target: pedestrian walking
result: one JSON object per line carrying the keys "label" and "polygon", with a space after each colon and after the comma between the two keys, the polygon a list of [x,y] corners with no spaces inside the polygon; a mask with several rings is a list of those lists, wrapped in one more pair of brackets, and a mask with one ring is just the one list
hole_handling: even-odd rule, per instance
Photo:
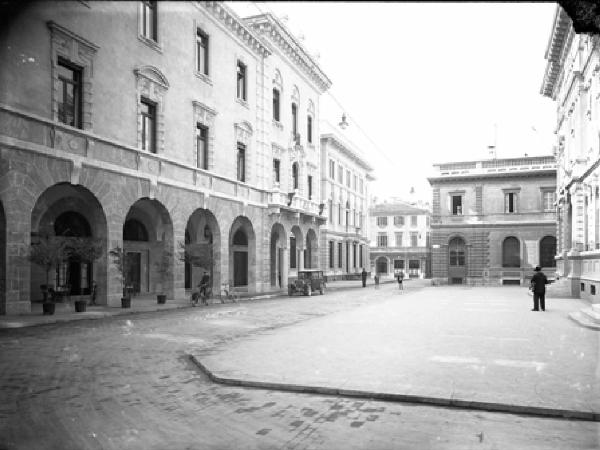
{"label": "pedestrian walking", "polygon": [[361,273],[362,285],[363,288],[366,287],[367,273],[365,269],[363,268]]}
{"label": "pedestrian walking", "polygon": [[374,279],[375,284],[375,288],[378,289],[379,287],[379,275],[377,274],[375,274]]}
{"label": "pedestrian walking", "polygon": [[399,288],[399,290],[403,290],[403,281],[404,275],[402,270],[401,269],[397,275],[397,279]]}
{"label": "pedestrian walking", "polygon": [[530,311],[539,311],[540,306],[542,311],[545,311],[545,293],[546,289],[545,285],[550,283],[545,274],[541,270],[541,266],[536,266],[534,270],[534,274],[531,280],[530,285],[530,289],[533,293],[534,308]]}
{"label": "pedestrian walking", "polygon": [[91,291],[91,305],[96,305],[97,291],[97,284],[95,280],[92,282]]}

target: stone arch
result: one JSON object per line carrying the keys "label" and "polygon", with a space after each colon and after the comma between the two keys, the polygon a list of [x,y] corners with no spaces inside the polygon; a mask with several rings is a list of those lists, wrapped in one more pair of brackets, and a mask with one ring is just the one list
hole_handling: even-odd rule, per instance
{"label": "stone arch", "polygon": [[304,253],[304,268],[319,268],[318,255],[318,242],[317,233],[311,228],[309,228],[306,234],[306,243]]}
{"label": "stone arch", "polygon": [[549,235],[540,239],[539,246],[539,265],[542,267],[556,267],[556,262],[555,258],[556,252],[556,237]]}
{"label": "stone arch", "polygon": [[186,238],[184,244],[186,254],[185,263],[185,273],[184,288],[190,289],[197,285],[205,271],[209,273],[210,277],[210,282],[214,293],[217,293],[219,287],[221,282],[221,272],[220,268],[221,260],[221,231],[217,219],[209,209],[197,208],[190,216],[187,222],[185,232]]}
{"label": "stone arch", "polygon": [[[55,287],[60,286],[68,287],[68,293],[73,296],[90,294],[91,286],[95,282],[97,286],[97,294],[96,301],[100,304],[107,304],[108,283],[107,268],[108,239],[107,222],[103,207],[93,193],[84,187],[67,183],[58,183],[46,189],[38,198],[31,212],[31,243],[34,245],[42,240],[51,240],[56,239],[67,240],[74,237],[87,238],[97,240],[101,243],[102,256],[91,264],[73,259],[66,259],[59,264],[50,275],[49,283]],[[40,286],[46,284],[46,273],[39,267],[31,263],[30,289],[34,300],[42,298]]]}
{"label": "stone arch", "polygon": [[249,218],[242,216],[238,216],[233,222],[230,229],[229,238],[229,269],[230,277],[229,284],[231,288],[243,291],[254,292],[256,287],[256,238],[253,226]]}
{"label": "stone arch", "polygon": [[301,229],[298,225],[294,225],[291,229],[289,240],[290,244],[289,246],[290,252],[290,269],[300,269],[300,253],[303,249],[303,234]]}
{"label": "stone arch", "polygon": [[[137,200],[128,210],[123,225],[123,247],[127,254],[129,265],[126,277],[126,284],[132,288],[134,293],[144,294],[157,293],[163,293],[172,298],[174,293],[174,235],[172,219],[166,207],[158,200],[145,197]],[[147,240],[125,240],[125,225],[133,219],[143,225],[146,231]]]}
{"label": "stone arch", "polygon": [[277,222],[271,226],[270,243],[270,286],[275,287],[282,288],[284,279],[284,271],[288,271],[284,264],[285,260],[284,255],[287,248],[287,234],[284,227],[281,223]]}
{"label": "stone arch", "polygon": [[516,268],[521,267],[521,247],[520,242],[518,238],[513,236],[508,236],[503,240],[502,245],[502,267],[511,268]]}

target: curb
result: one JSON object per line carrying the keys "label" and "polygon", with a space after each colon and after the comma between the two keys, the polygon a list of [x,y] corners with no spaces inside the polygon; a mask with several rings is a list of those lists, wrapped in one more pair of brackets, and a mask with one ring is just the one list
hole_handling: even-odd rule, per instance
{"label": "curb", "polygon": [[573,410],[521,405],[515,405],[492,402],[471,401],[453,398],[431,397],[416,395],[384,393],[368,391],[327,387],[256,381],[219,377],[211,371],[198,359],[194,355],[188,354],[190,359],[211,381],[221,384],[232,386],[274,390],[286,392],[336,396],[340,397],[357,398],[389,402],[417,404],[442,407],[514,414],[537,417],[554,418],[585,421],[600,422],[600,413]]}

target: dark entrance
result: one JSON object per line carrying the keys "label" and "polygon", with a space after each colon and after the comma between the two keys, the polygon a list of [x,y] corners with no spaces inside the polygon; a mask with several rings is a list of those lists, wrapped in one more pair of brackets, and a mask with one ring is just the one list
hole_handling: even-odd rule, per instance
{"label": "dark entrance", "polygon": [[448,248],[448,275],[451,284],[463,284],[465,279],[467,270],[466,261],[466,246],[464,240],[458,237],[454,237],[449,243]]}
{"label": "dark entrance", "polygon": [[234,275],[233,279],[234,283],[234,287],[243,286],[248,286],[248,240],[246,235],[242,229],[238,229],[234,235],[233,240],[233,269]]}
{"label": "dark entrance", "polygon": [[133,292],[137,294],[141,292],[141,253],[137,252],[127,252],[128,270],[127,278],[129,286],[133,287]]}
{"label": "dark entrance", "polygon": [[[74,259],[68,259],[59,264],[57,268],[56,281],[57,288],[64,288],[69,295],[86,295],[90,293],[90,289],[92,274],[92,265],[84,263]],[[72,237],[85,238],[91,238],[91,228],[86,218],[78,212],[72,211],[66,211],[58,216],[54,223],[54,232],[57,237],[63,237],[67,239]]]}

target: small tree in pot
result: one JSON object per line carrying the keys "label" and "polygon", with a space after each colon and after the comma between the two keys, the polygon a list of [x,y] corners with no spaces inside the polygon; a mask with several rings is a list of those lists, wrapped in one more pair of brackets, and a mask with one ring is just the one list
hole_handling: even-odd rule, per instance
{"label": "small tree in pot", "polygon": [[117,246],[109,251],[109,253],[118,271],[118,277],[122,286],[122,296],[121,300],[122,308],[130,308],[131,304],[131,292],[126,291],[127,279],[130,267],[130,262],[125,249]]}
{"label": "small tree in pot", "polygon": [[43,297],[43,312],[50,315],[54,314],[55,307],[54,300],[55,300],[54,291],[50,284],[50,271],[64,260],[66,256],[65,242],[61,239],[52,238],[48,236],[44,236],[39,242],[31,244],[29,253],[26,259],[40,267],[45,271],[46,279],[46,284],[41,286]]}
{"label": "small tree in pot", "polygon": [[[69,238],[66,242],[66,251],[70,259],[78,262],[90,265],[103,255],[102,244],[101,239],[94,239],[79,237]],[[83,299],[75,301],[75,308],[76,312],[83,312],[86,310],[87,300]],[[83,288],[80,288],[80,295],[83,295]],[[90,298],[92,294],[92,290],[90,288]]]}
{"label": "small tree in pot", "polygon": [[159,281],[157,285],[157,303],[162,304],[166,303],[166,295],[164,291],[164,285],[166,284],[167,278],[171,271],[171,264],[173,257],[173,252],[167,249],[163,249],[161,256],[159,260],[155,262],[155,266]]}

